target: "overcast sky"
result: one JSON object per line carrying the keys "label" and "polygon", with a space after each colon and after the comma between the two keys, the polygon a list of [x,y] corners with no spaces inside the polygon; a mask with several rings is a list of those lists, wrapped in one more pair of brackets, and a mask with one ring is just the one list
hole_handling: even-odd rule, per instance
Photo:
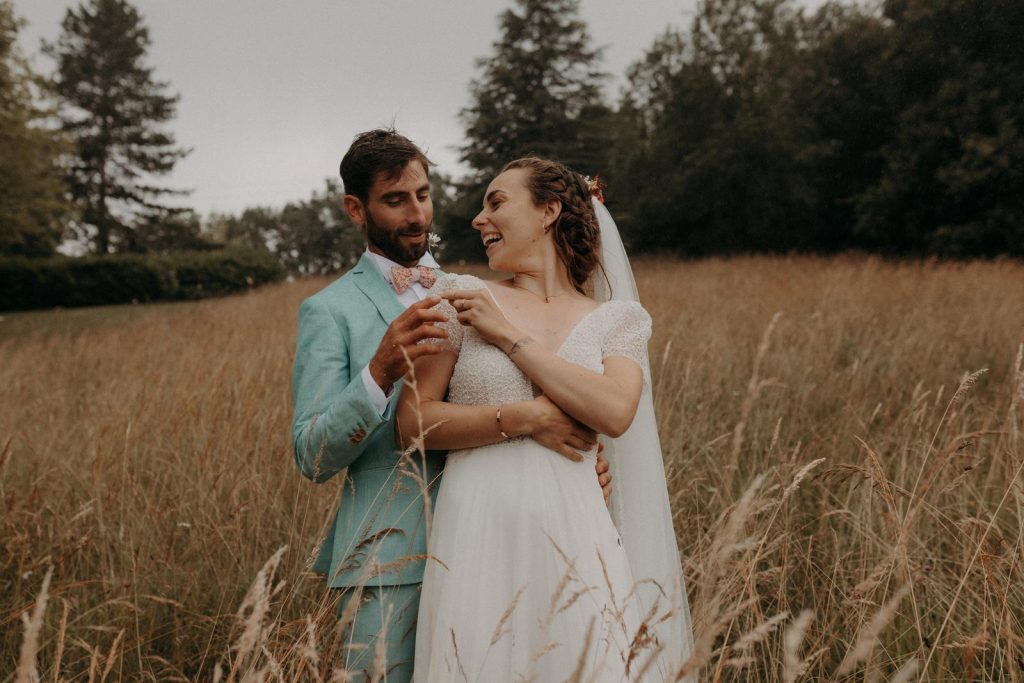
{"label": "overcast sky", "polygon": [[[443,171],[461,174],[457,150],[463,131],[457,115],[469,102],[468,84],[478,72],[474,60],[491,55],[491,46],[498,36],[497,14],[514,3],[506,0],[134,0],[150,31],[149,66],[181,96],[177,117],[169,124],[180,144],[194,149],[166,182],[173,187],[194,190],[187,203],[205,215],[212,211],[236,212],[247,206],[276,205],[306,198],[329,177],[335,177],[341,156],[356,133],[391,123],[422,146]],[[667,26],[688,25],[696,0],[581,0],[581,12],[596,46],[604,46],[603,68],[613,76],[606,92],[617,100],[625,71]],[[56,39],[65,10],[74,3],[63,0],[14,0],[15,13],[28,22],[19,38],[23,51],[37,53],[41,38]],[[47,71],[51,65],[37,54],[36,67]]]}

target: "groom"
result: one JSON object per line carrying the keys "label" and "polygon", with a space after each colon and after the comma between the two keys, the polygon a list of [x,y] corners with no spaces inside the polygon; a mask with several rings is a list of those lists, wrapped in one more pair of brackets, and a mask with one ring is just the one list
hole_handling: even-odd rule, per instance
{"label": "groom", "polygon": [[[395,402],[409,359],[440,351],[436,344],[417,344],[420,340],[446,336],[436,324],[446,317],[433,308],[440,299],[425,296],[440,270],[427,248],[433,216],[428,173],[430,162],[415,144],[393,130],[373,130],[357,136],[340,164],[346,213],[364,232],[368,249],[353,269],[302,303],[298,316],[298,336],[292,384],[294,410],[292,432],[295,462],[304,475],[319,484],[344,471],[340,505],[312,568],[328,575],[328,586],[342,590],[338,614],[351,618],[346,669],[369,678],[382,645],[389,682],[411,680],[415,640],[415,626],[426,551],[424,489],[432,501],[444,463],[442,452],[404,458],[395,440]],[[502,427],[530,437],[557,452],[571,456],[570,436],[579,425],[549,401],[535,400],[503,407]],[[610,490],[607,462],[599,456],[598,478],[607,495]],[[504,440],[498,425],[491,418],[477,426],[494,432],[494,442]],[[459,419],[472,429],[478,411]]]}

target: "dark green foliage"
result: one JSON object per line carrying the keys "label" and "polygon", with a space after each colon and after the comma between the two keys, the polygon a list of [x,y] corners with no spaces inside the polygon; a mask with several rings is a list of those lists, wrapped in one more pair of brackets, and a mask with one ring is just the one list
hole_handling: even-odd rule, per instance
{"label": "dark green foliage", "polygon": [[41,105],[35,93],[41,83],[21,55],[16,43],[19,26],[10,1],[4,0],[0,2],[0,151],[0,255],[36,257],[52,255],[61,238],[64,217],[70,208],[63,197],[64,187],[61,181],[58,160],[64,148],[61,137],[44,125],[51,111]]}
{"label": "dark green foliage", "polygon": [[883,59],[889,38],[886,26],[880,17],[862,14],[840,5],[826,5],[812,20],[812,30],[816,43],[803,90],[798,96],[800,109],[812,123],[809,139],[815,150],[812,183],[817,196],[816,243],[819,249],[830,251],[853,247],[869,248],[869,241],[854,231],[856,201],[879,176],[883,162],[881,147],[888,139],[893,126],[894,112],[877,91],[877,85],[887,72]]}
{"label": "dark green foliage", "polygon": [[600,50],[593,48],[585,23],[579,19],[579,0],[517,0],[515,7],[499,14],[500,37],[493,45],[493,56],[476,61],[483,74],[471,84],[471,105],[460,113],[466,128],[467,143],[462,147],[462,159],[473,169],[469,177],[446,184],[451,193],[435,213],[438,231],[444,239],[443,256],[447,264],[482,260],[485,255],[471,220],[480,210],[485,187],[508,161],[532,155],[558,160],[589,176],[608,169],[613,144],[613,114],[601,99],[601,85],[607,77],[598,67]]}
{"label": "dark green foliage", "polygon": [[633,249],[674,249],[689,255],[725,252],[866,249],[904,255],[934,254],[963,257],[1003,254],[1024,255],[1024,50],[1024,5],[1014,0],[892,0],[883,12],[832,2],[808,17],[793,0],[702,0],[689,33],[669,31],[628,71],[629,85],[619,106],[609,203]]}
{"label": "dark green foliage", "polygon": [[448,266],[456,266],[462,263],[480,261],[484,255],[478,232],[471,227],[472,218],[478,213],[482,196],[475,193],[480,187],[479,183],[466,183],[453,180],[451,176],[438,172],[432,172],[430,180],[432,200],[434,208],[434,231],[441,239],[441,243],[431,249],[432,255],[442,264]]}
{"label": "dark green foliage", "polygon": [[487,259],[480,238],[480,233],[472,227],[472,220],[481,210],[487,182],[465,181],[451,183],[451,198],[441,206],[435,206],[435,230],[442,239],[441,249],[432,252],[444,266],[455,266],[468,262],[479,262]]}
{"label": "dark green foliage", "polygon": [[664,34],[629,72],[630,82],[620,114],[624,119],[620,127],[639,131],[632,145],[619,145],[619,158],[608,202],[613,211],[623,204],[623,228],[634,248],[673,248],[691,254],[737,251],[777,251],[813,247],[816,196],[811,181],[814,150],[805,145],[810,124],[795,97],[805,69],[797,47],[806,41],[803,16],[781,0],[709,0],[700,4],[689,36],[671,32]]}
{"label": "dark green foliage", "polygon": [[174,118],[178,97],[164,94],[168,84],[154,80],[153,71],[143,63],[151,40],[138,11],[125,0],[87,0],[75,8],[68,8],[62,24],[63,31],[57,42],[46,49],[58,64],[54,88],[65,104],[61,112],[64,129],[75,144],[67,179],[85,227],[81,236],[90,240],[97,254],[133,249],[140,242],[132,233],[164,215],[180,210],[161,204],[162,197],[183,193],[153,184],[151,178],[168,173],[189,151],[176,147],[174,136],[158,127]]}
{"label": "dark green foliage", "polygon": [[879,94],[896,114],[892,133],[881,151],[884,161],[880,176],[857,201],[857,228],[882,249],[899,253],[935,253],[954,256],[972,256],[997,253],[1024,254],[1024,49],[1024,5],[1018,0],[908,0],[886,3],[886,16],[892,23],[885,59],[887,78],[880,81]]}
{"label": "dark green foliage", "polygon": [[221,249],[224,245],[213,241],[205,232],[197,215],[192,212],[182,212],[174,211],[161,215],[155,214],[149,217],[135,230],[129,235],[130,239],[125,246],[125,252],[140,253],[165,254],[186,251],[207,251]]}
{"label": "dark green foliage", "polygon": [[0,259],[0,310],[19,310],[40,308],[89,306],[170,300],[193,299],[226,294],[282,279],[284,271],[280,264],[268,254],[238,247],[204,252],[181,252],[163,256],[126,254],[78,258],[56,257],[44,259],[10,258]]}
{"label": "dark green foliage", "polygon": [[314,192],[309,200],[290,203],[281,210],[260,207],[247,209],[238,216],[218,216],[213,219],[213,231],[226,241],[273,254],[289,272],[307,275],[332,273],[354,264],[364,249],[363,235],[351,222],[343,208],[343,193],[336,181],[328,180],[322,193]]}
{"label": "dark green foliage", "polygon": [[280,263],[265,253],[254,250],[236,247],[216,251],[185,253],[164,258],[174,274],[176,287],[173,294],[175,299],[196,299],[226,294],[262,284],[282,279],[285,271]]}
{"label": "dark green foliage", "polygon": [[477,61],[483,73],[471,86],[471,105],[460,114],[466,126],[467,143],[462,149],[462,158],[476,171],[476,179],[490,179],[508,161],[531,154],[559,160],[585,173],[591,173],[602,166],[608,131],[604,130],[609,112],[601,101],[600,88],[606,76],[598,68],[599,51],[590,46],[591,39],[585,25],[579,18],[579,0],[517,0],[517,8],[504,11],[499,17],[500,37],[494,44],[494,56]]}
{"label": "dark green foliage", "polygon": [[[577,0],[518,0],[498,16],[499,36],[471,88],[462,158],[472,169],[465,179],[435,178],[435,224],[444,241],[436,253],[448,264],[484,258],[477,234],[470,226],[488,182],[507,161],[530,153],[557,159],[588,175],[599,173],[610,185],[605,195],[631,250],[672,251],[686,255],[757,251],[839,251],[852,248],[908,256],[935,254],[954,257],[1024,255],[1024,33],[1024,4],[1018,0],[889,0],[864,4],[832,0],[811,13],[795,0],[699,0],[690,26],[667,29],[630,69],[616,109],[602,100],[603,75]],[[139,13],[125,0],[82,0],[64,16],[62,37],[47,49],[57,62],[56,92],[62,99],[63,134],[49,129],[40,86],[15,49],[17,26],[9,0],[0,4],[0,255],[52,256],[64,225],[80,226],[96,252],[167,253],[216,249],[211,237],[273,255],[290,273],[332,273],[353,263],[363,248],[363,236],[345,215],[336,183],[282,209],[251,208],[236,216],[214,217],[207,232],[192,213],[160,203],[171,191],[151,183],[186,154],[160,126],[172,120],[177,100],[143,63],[150,40]],[[62,151],[68,159],[67,187],[62,188],[57,162]],[[64,194],[73,197],[79,220],[73,220]]]}

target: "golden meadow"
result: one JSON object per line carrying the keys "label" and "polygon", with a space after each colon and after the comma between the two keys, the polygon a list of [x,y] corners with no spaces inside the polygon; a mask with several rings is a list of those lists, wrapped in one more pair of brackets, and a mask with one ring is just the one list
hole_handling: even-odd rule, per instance
{"label": "golden meadow", "polygon": [[[968,263],[893,263],[872,258],[752,257],[685,262],[645,261],[636,265],[642,298],[656,322],[650,351],[662,440],[704,680],[769,681],[1024,681],[1024,468],[1022,344],[1024,340],[1024,264],[1007,261]],[[291,457],[289,384],[298,304],[328,279],[273,285],[242,296],[191,303],[5,315],[0,335],[0,680],[345,680],[333,596],[306,567],[341,490],[337,479],[319,487],[300,477]]]}

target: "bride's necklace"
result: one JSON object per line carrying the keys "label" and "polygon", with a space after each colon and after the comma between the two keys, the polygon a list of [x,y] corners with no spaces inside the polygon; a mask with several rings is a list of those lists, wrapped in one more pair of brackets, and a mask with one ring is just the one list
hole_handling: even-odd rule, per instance
{"label": "bride's necklace", "polygon": [[544,301],[544,303],[550,303],[551,299],[571,293],[572,290],[564,290],[557,293],[546,295],[542,295],[532,291],[528,288],[521,285],[513,278],[512,282],[512,286],[518,289],[525,291],[534,296]]}

